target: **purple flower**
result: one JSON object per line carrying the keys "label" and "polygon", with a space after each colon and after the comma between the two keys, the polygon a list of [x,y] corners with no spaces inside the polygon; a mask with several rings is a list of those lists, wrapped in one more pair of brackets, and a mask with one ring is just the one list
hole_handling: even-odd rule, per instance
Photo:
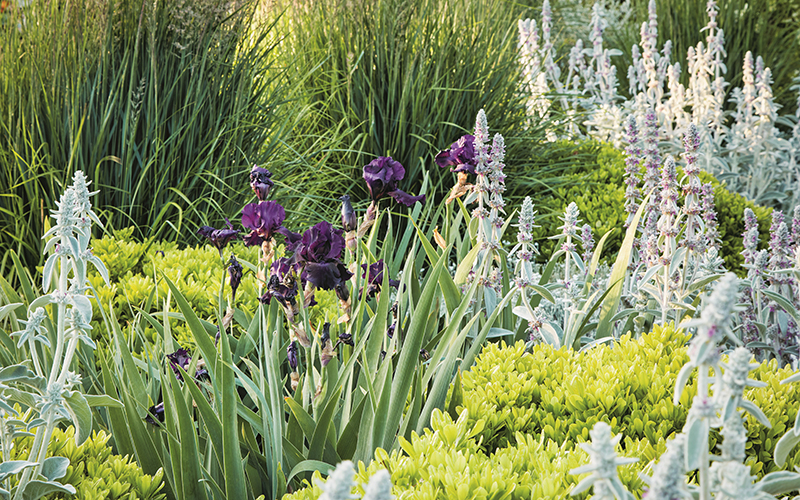
{"label": "purple flower", "polygon": [[227,269],[230,277],[230,283],[232,291],[231,303],[235,302],[235,295],[242,278],[243,274],[243,270],[242,266],[238,261],[232,253],[231,255],[229,265]]}
{"label": "purple flower", "polygon": [[464,135],[451,145],[450,149],[441,152],[435,157],[435,161],[439,167],[451,166],[456,168],[451,168],[451,172],[463,172],[473,174],[475,173],[476,162],[474,144],[475,139],[473,135]]}
{"label": "purple flower", "polygon": [[344,195],[339,198],[342,202],[342,224],[345,231],[353,231],[357,229],[358,223],[357,217],[352,205],[350,201],[350,195]]}
{"label": "purple flower", "polygon": [[345,243],[342,234],[342,230],[336,229],[327,221],[323,221],[305,231],[299,243],[295,249],[295,261],[302,263],[324,263],[337,261],[341,258]]}
{"label": "purple flower", "polygon": [[[167,354],[166,357],[169,361],[170,365],[178,380],[183,381],[183,379],[178,367],[182,368],[184,371],[188,369],[192,358],[190,353],[185,348],[180,348],[172,354]],[[197,368],[194,375],[195,379],[199,380],[203,377],[207,377],[208,373],[206,369],[202,368]]]}
{"label": "purple flower", "polygon": [[259,300],[263,303],[269,304],[273,297],[287,310],[292,310],[296,303],[295,296],[296,298],[299,288],[297,276],[299,269],[299,265],[293,263],[291,258],[284,257],[273,262],[270,269],[270,277],[267,283],[267,290]]}
{"label": "purple flower", "polygon": [[259,201],[265,201],[269,193],[270,189],[275,183],[271,180],[271,173],[266,169],[254,165],[250,173],[250,186],[255,193]]}
{"label": "purple flower", "polygon": [[164,422],[165,418],[164,411],[164,405],[162,401],[156,405],[152,406],[148,409],[148,413],[144,420],[153,425],[158,425],[158,422]]}
{"label": "purple flower", "polygon": [[298,364],[298,350],[296,341],[291,341],[287,348],[287,357],[290,367],[292,371],[296,371]]}
{"label": "purple flower", "polygon": [[[381,259],[371,265],[362,264],[362,269],[365,273],[361,277],[366,280],[367,298],[373,298],[381,289],[384,278],[384,263],[383,259]],[[389,286],[396,288],[399,286],[399,281],[389,279]]]}
{"label": "purple flower", "polygon": [[210,243],[218,249],[221,259],[222,257],[222,252],[225,246],[232,240],[238,239],[239,231],[234,229],[226,217],[226,223],[229,229],[218,229],[208,226],[202,226],[196,233],[208,239]]}
{"label": "purple flower", "polygon": [[425,202],[425,196],[412,196],[398,189],[397,183],[404,178],[405,170],[401,164],[390,157],[379,157],[363,167],[363,177],[367,183],[373,202],[383,197],[390,196],[403,205],[410,206],[417,202]]}
{"label": "purple flower", "polygon": [[269,241],[274,233],[280,229],[285,218],[285,210],[281,205],[273,201],[262,201],[258,203],[252,203],[245,206],[242,212],[242,224],[251,231],[244,239],[245,245],[250,246],[259,245],[265,241]]}

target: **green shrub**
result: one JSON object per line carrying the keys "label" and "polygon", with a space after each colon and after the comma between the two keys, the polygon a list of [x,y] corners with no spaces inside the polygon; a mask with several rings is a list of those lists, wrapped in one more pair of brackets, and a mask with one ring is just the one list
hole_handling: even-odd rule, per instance
{"label": "green shrub", "polygon": [[[528,353],[523,342],[510,346],[487,344],[473,369],[463,374],[462,393],[463,403],[455,423],[449,414],[436,411],[423,435],[412,434],[410,442],[400,438],[401,449],[388,453],[379,448],[369,466],[360,463],[356,482],[364,482],[379,469],[386,468],[392,473],[393,493],[399,498],[432,499],[512,499],[567,498],[579,479],[568,472],[586,462],[588,455],[575,444],[587,441],[589,430],[599,419],[611,424],[614,434],[625,434],[617,454],[640,459],[636,463],[618,468],[622,483],[639,498],[644,485],[638,474],[647,471],[666,449],[666,441],[683,428],[690,398],[697,392],[693,382],[685,389],[678,407],[672,405],[675,377],[688,358],[684,346],[689,336],[670,327],[658,328],[636,340],[627,335],[612,346],[599,346],[582,354],[541,344]],[[788,369],[779,370],[773,361],[752,372],[753,378],[767,382],[767,387],[747,390],[746,397],[761,407],[774,426],[767,430],[748,415],[746,422],[748,428],[747,463],[758,477],[779,469],[771,459],[776,440],[785,433],[797,411],[800,389],[779,383],[792,372]],[[317,471],[306,487],[283,500],[313,500],[321,495],[321,475]],[[800,450],[792,455],[785,467],[789,469],[800,462]],[[709,444],[714,447],[721,437],[713,433]],[[589,498],[588,492],[575,498]]]}
{"label": "green shrub", "polygon": [[[546,238],[559,233],[558,227],[563,223],[559,218],[572,200],[576,203],[581,213],[581,220],[591,225],[596,241],[608,230],[617,228],[609,237],[605,245],[604,256],[612,261],[621,245],[624,235],[623,225],[626,217],[624,210],[624,154],[609,145],[602,145],[597,151],[596,162],[574,169],[565,175],[570,181],[553,190],[554,197],[545,200],[537,208],[542,217],[537,219],[541,227],[535,230],[534,237],[540,243],[543,255],[547,257],[553,252],[555,241]],[[762,248],[768,241],[772,209],[756,205],[737,194],[730,192],[710,174],[701,171],[700,177],[703,183],[711,182],[714,188],[715,201],[721,239],[721,254],[727,268],[742,275],[746,272],[741,266],[743,245],[741,236],[744,231],[743,213],[745,208],[751,208],[758,217]],[[678,177],[683,176],[680,168]]]}
{"label": "green shrub", "polygon": [[[670,327],[662,328],[657,325],[651,333],[634,340],[627,334],[615,345],[595,348],[581,354],[571,350],[556,350],[545,344],[535,346],[532,352],[526,352],[524,342],[509,347],[488,344],[472,370],[463,374],[463,408],[467,409],[472,423],[482,422],[482,446],[487,452],[515,444],[519,434],[543,435],[557,443],[587,441],[589,429],[599,420],[609,423],[614,433],[621,433],[635,440],[646,439],[653,445],[681,430],[685,422],[690,400],[697,393],[694,383],[687,385],[678,407],[672,404],[676,375],[688,359],[684,345],[690,337]],[[747,455],[758,459],[751,467],[758,475],[778,469],[771,460],[775,442],[784,434],[790,418],[797,414],[800,389],[779,383],[792,373],[788,367],[778,371],[775,361],[762,365],[751,374],[753,378],[767,382],[767,388],[747,390],[746,396],[761,408],[773,424],[771,429],[764,428],[747,415],[750,442]],[[791,466],[800,464],[800,451],[796,451],[789,460]],[[717,436],[712,436],[712,447]]]}
{"label": "green shrub", "polygon": [[[147,475],[128,455],[124,457],[112,454],[112,449],[107,444],[111,436],[102,431],[96,432],[80,446],[75,446],[74,427],[70,427],[65,430],[56,429],[53,433],[47,456],[63,456],[70,460],[65,477],[61,479],[62,484],[70,484],[76,488],[76,495],[52,494],[43,498],[50,499],[97,500],[109,499],[114,500],[160,500],[166,498],[162,492],[163,484],[163,474],[160,469],[154,476]],[[32,438],[20,439],[12,450],[11,459],[26,460]]]}
{"label": "green shrub", "polygon": [[[96,290],[100,302],[106,309],[111,302],[117,320],[124,326],[133,322],[139,310],[155,315],[163,312],[164,302],[168,296],[168,287],[161,274],[166,275],[178,288],[201,319],[216,324],[221,280],[225,277],[225,301],[230,299],[230,290],[227,280],[227,260],[223,263],[216,248],[210,245],[180,247],[173,242],[142,243],[132,239],[133,228],[127,228],[93,241],[93,253],[106,263],[109,273],[111,286],[106,285],[101,277],[94,271],[90,272],[89,278]],[[237,306],[249,316],[253,315],[258,304],[258,287],[255,279],[242,279],[236,296]],[[334,293],[321,290],[314,294],[321,307],[312,308],[312,325],[334,315],[338,302]],[[189,348],[195,346],[185,322],[174,319],[170,323],[173,334],[180,345]],[[256,262],[258,258],[258,249],[237,244],[233,249],[240,261]],[[92,333],[95,339],[108,335],[100,310],[95,308]],[[147,338],[154,341],[155,331],[148,322],[140,322]],[[224,253],[227,259],[232,247],[228,247]],[[171,311],[178,310],[173,302],[170,306]],[[280,256],[282,251],[280,246],[277,250]]]}

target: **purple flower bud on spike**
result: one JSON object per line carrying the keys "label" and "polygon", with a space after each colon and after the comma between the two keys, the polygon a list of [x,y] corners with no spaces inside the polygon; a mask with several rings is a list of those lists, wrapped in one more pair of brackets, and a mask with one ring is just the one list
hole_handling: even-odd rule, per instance
{"label": "purple flower bud on spike", "polygon": [[257,197],[259,201],[264,201],[266,200],[270,190],[274,183],[271,179],[271,173],[266,169],[254,165],[250,173],[250,185]]}
{"label": "purple flower bud on spike", "polygon": [[339,198],[342,202],[342,221],[343,227],[345,231],[353,231],[357,229],[358,223],[356,214],[350,201],[350,195],[344,195]]}
{"label": "purple flower bud on spike", "polygon": [[232,292],[231,303],[235,302],[235,298],[236,292],[240,284],[243,274],[243,270],[242,266],[238,261],[232,253],[231,255],[229,265],[227,269],[229,274]]}
{"label": "purple flower bud on spike", "polygon": [[298,364],[298,350],[296,341],[291,341],[287,348],[287,357],[290,367],[292,371],[296,371]]}

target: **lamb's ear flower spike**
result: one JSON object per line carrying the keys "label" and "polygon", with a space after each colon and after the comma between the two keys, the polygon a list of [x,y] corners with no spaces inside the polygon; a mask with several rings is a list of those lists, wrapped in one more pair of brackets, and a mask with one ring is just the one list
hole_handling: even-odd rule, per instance
{"label": "lamb's ear flower spike", "polygon": [[389,473],[386,469],[382,469],[373,474],[366,487],[362,500],[391,500],[395,497],[391,493],[391,477]]}
{"label": "lamb's ear flower spike", "polygon": [[354,485],[355,470],[352,461],[342,461],[329,476],[326,483],[322,487],[324,491],[318,500],[348,500],[358,497],[352,494],[352,490]]}

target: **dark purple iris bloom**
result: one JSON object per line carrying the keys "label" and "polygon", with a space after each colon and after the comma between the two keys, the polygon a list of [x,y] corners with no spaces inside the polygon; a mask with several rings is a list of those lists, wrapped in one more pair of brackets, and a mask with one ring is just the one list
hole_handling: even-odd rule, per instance
{"label": "dark purple iris bloom", "polygon": [[294,372],[298,365],[298,350],[296,341],[292,341],[287,348],[287,356],[290,367]]}
{"label": "dark purple iris bloom", "polygon": [[354,346],[354,342],[352,338],[352,335],[347,333],[339,333],[337,342],[334,346],[334,350],[340,344],[346,344],[344,345]]}
{"label": "dark purple iris bloom", "polygon": [[440,152],[435,158],[436,163],[441,167],[445,167],[450,166],[452,172],[463,172],[473,174],[475,173],[476,163],[474,144],[474,135],[464,135],[451,145],[450,149]]}
{"label": "dark purple iris bloom", "polygon": [[323,221],[308,229],[303,235],[301,240],[295,249],[294,260],[303,266],[302,278],[312,283],[317,289],[332,290],[348,280],[352,275],[344,264],[340,262],[345,243],[341,229],[334,229],[330,223]]}
{"label": "dark purple iris bloom", "polygon": [[208,226],[202,226],[196,233],[208,239],[210,243],[218,249],[221,259],[222,257],[222,252],[225,246],[232,240],[238,239],[239,231],[234,229],[226,217],[226,223],[229,229],[218,229]]}
{"label": "dark purple iris bloom", "polygon": [[285,210],[281,205],[273,201],[261,201],[263,202],[249,204],[245,206],[242,212],[242,224],[251,231],[244,239],[245,245],[250,246],[259,245],[265,241],[269,241],[274,233],[278,232],[285,218]]}
{"label": "dark purple iris bloom", "polygon": [[350,195],[344,195],[339,198],[342,202],[342,221],[343,227],[345,231],[353,231],[357,229],[358,223],[357,217],[352,205],[350,201]]}
{"label": "dark purple iris bloom", "polygon": [[390,157],[379,157],[363,167],[363,176],[368,185],[369,190],[373,201],[377,200],[385,196],[390,196],[403,205],[410,206],[417,202],[425,202],[425,196],[412,196],[398,189],[397,184],[404,178],[405,170],[401,164]]}
{"label": "dark purple iris bloom", "polygon": [[243,274],[243,269],[242,265],[238,261],[232,253],[231,255],[229,265],[227,269],[230,277],[230,282],[232,293],[231,301],[235,303],[235,295],[242,278]]}
{"label": "dark purple iris bloom", "polygon": [[[183,348],[179,348],[176,352],[166,355],[170,363],[170,365],[178,380],[183,381],[182,375],[178,369],[178,365],[185,370],[184,371],[188,369],[192,358],[189,352]],[[197,368],[194,375],[195,379],[200,380],[204,377],[208,376],[207,370],[203,368]]]}
{"label": "dark purple iris bloom", "polygon": [[[364,273],[362,276],[366,281],[367,298],[373,298],[381,289],[384,278],[384,263],[383,259],[379,259],[378,261],[368,267],[365,263],[361,266]],[[400,281],[389,279],[389,285],[397,289]]]}
{"label": "dark purple iris bloom", "polygon": [[267,285],[267,290],[259,300],[263,303],[269,304],[273,297],[285,308],[291,309],[296,303],[296,297],[302,283],[298,283],[297,277],[300,266],[292,262],[291,258],[284,257],[273,262],[270,269],[270,275]]}
{"label": "dark purple iris bloom", "polygon": [[156,405],[152,406],[148,409],[148,415],[144,418],[147,422],[153,425],[158,425],[158,422],[164,422],[165,418],[164,411],[164,405],[162,401]]}
{"label": "dark purple iris bloom", "polygon": [[265,201],[268,195],[270,190],[274,183],[271,179],[271,173],[266,169],[254,165],[250,173],[250,186],[255,193],[259,201]]}
{"label": "dark purple iris bloom", "polygon": [[302,234],[293,232],[283,226],[279,228],[277,232],[285,237],[285,250],[288,252],[294,252],[302,239]]}

